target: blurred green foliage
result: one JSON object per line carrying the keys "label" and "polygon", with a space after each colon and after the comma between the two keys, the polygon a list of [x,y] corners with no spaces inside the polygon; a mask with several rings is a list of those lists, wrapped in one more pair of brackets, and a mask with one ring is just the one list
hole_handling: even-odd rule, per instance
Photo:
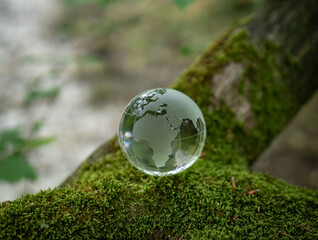
{"label": "blurred green foliage", "polygon": [[[111,3],[116,1],[118,2],[123,0],[65,0],[66,5],[70,6],[79,5],[91,2],[99,3],[104,6],[106,6]],[[184,9],[186,6],[195,1],[196,0],[173,0],[173,1],[180,9]]]}
{"label": "blurred green foliage", "polygon": [[[84,0],[81,5],[79,0],[63,0],[66,4],[64,16],[55,26],[61,37],[68,41],[81,39],[79,46],[82,55],[75,59],[78,66],[76,72],[77,78],[90,88],[90,100],[93,105],[103,104],[111,99],[128,100],[140,91],[160,86],[168,86],[178,75],[189,64],[205,49],[224,32],[224,29],[234,22],[246,17],[259,7],[262,0],[203,0],[197,1],[181,0],[163,0],[159,1],[145,0],[118,0],[105,7],[101,6],[100,0]],[[159,71],[165,74],[158,74]],[[67,5],[77,3],[77,5]]]}
{"label": "blurred green foliage", "polygon": [[60,90],[60,88],[58,87],[54,87],[44,90],[31,90],[26,96],[24,100],[24,104],[27,105],[28,105],[34,101],[40,99],[50,99],[54,98],[59,94]]}
{"label": "blurred green foliage", "polygon": [[23,157],[17,154],[14,154],[9,156],[5,159],[0,162],[0,179],[10,182],[15,182],[23,178],[25,178],[33,180],[36,178],[36,174],[33,169],[27,162]]}
{"label": "blurred green foliage", "polygon": [[174,0],[175,3],[180,9],[184,9],[186,6],[195,1],[196,0]]}
{"label": "blurred green foliage", "polygon": [[70,6],[74,6],[83,4],[92,2],[101,4],[102,6],[106,6],[111,3],[114,2],[118,2],[123,0],[65,0],[66,5]]}
{"label": "blurred green foliage", "polygon": [[14,182],[18,181],[23,178],[31,179],[32,180],[36,179],[36,174],[34,170],[27,161],[27,154],[30,150],[41,147],[50,143],[54,141],[56,137],[37,138],[33,138],[32,135],[40,129],[43,124],[41,122],[37,122],[32,125],[29,137],[25,137],[21,128],[15,128],[4,130],[0,132],[0,180],[4,180],[10,182]]}

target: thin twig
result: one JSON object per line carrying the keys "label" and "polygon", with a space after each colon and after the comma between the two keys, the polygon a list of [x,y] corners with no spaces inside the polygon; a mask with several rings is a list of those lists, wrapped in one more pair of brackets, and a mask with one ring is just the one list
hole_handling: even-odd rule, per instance
{"label": "thin twig", "polygon": [[253,195],[257,192],[261,190],[258,189],[255,189],[250,191],[249,190],[248,195]]}
{"label": "thin twig", "polygon": [[233,189],[237,189],[236,183],[234,177],[232,177],[231,180]]}
{"label": "thin twig", "polygon": [[178,239],[178,240],[182,240],[184,236],[185,235],[181,235]]}
{"label": "thin twig", "polygon": [[290,235],[284,232],[280,231],[279,232],[279,233],[292,239],[293,239],[295,238]]}
{"label": "thin twig", "polygon": [[200,155],[200,157],[204,157],[206,154],[206,152],[202,152]]}
{"label": "thin twig", "polygon": [[294,225],[294,226],[302,228],[310,232],[313,232],[311,230],[303,226],[299,225]]}

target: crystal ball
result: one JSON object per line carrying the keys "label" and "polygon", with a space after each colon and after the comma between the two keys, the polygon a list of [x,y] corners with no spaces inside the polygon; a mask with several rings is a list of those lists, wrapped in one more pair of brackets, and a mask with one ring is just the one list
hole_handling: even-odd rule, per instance
{"label": "crystal ball", "polygon": [[119,144],[125,156],[130,163],[138,169],[150,175],[163,176],[171,175],[179,173],[188,168],[198,159],[204,146],[206,135],[206,124],[202,112],[195,102],[188,96],[176,90],[165,88],[158,88],[145,91],[138,95],[129,103],[124,112],[121,119],[118,131]]}

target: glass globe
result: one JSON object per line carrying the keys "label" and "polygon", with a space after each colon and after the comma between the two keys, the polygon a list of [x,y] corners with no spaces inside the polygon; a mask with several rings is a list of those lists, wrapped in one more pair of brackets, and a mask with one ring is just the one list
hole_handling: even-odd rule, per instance
{"label": "glass globe", "polygon": [[165,176],[178,173],[190,167],[199,157],[204,146],[206,134],[206,124],[202,112],[194,101],[186,95],[176,90],[164,88],[158,88],[145,91],[137,96],[129,103],[124,112],[121,119],[118,132],[119,144],[126,158],[133,166],[150,175]]}

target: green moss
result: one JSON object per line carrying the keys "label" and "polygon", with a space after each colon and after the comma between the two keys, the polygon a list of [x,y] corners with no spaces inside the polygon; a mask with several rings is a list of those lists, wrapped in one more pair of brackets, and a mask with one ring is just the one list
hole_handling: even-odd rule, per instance
{"label": "green moss", "polygon": [[[228,142],[232,148],[234,144],[244,155],[248,163],[252,163],[273,137],[279,133],[304,102],[297,99],[297,95],[292,91],[292,81],[300,70],[299,63],[289,55],[281,52],[276,44],[270,41],[266,41],[263,47],[257,47],[255,43],[251,42],[246,31],[242,30],[237,32],[230,31],[197,60],[195,64],[181,76],[178,83],[175,87],[179,90],[184,92],[193,98],[204,111],[207,120],[208,134],[211,138],[211,143],[218,140],[221,136],[215,139],[215,135],[221,134],[223,138],[222,143],[225,143],[224,138],[224,131],[228,131],[236,137],[232,142]],[[237,122],[234,115],[228,107],[222,106],[220,111],[211,112],[211,98],[213,98],[213,89],[211,89],[211,81],[214,75],[220,73],[223,68],[231,63],[241,63],[244,69],[244,74],[237,86],[239,92],[243,95],[247,97],[252,106],[252,110],[255,116],[257,124],[252,130],[248,132],[244,130],[244,126]],[[213,115],[217,117],[225,128],[215,124]]]}
{"label": "green moss", "polygon": [[[88,184],[67,188],[43,191],[35,195],[27,195],[20,199],[1,207],[1,237],[11,240],[10,236],[30,237],[32,233],[34,239],[61,238],[69,239],[74,238],[87,239],[100,238],[130,238],[139,239],[154,238],[165,239],[170,236],[177,237],[183,235],[187,238],[208,238],[217,236],[221,239],[228,236],[232,239],[236,236],[277,238],[282,231],[296,238],[314,239],[317,235],[318,213],[317,192],[301,189],[276,180],[268,176],[252,174],[248,171],[235,170],[229,167],[218,168],[211,165],[207,159],[200,159],[194,168],[175,176],[164,178],[158,178],[145,175],[126,164],[124,159],[119,157],[97,165],[101,169],[109,164],[114,166],[123,164],[124,168],[115,169],[111,172],[106,170],[106,174],[97,179],[86,176],[81,179]],[[233,190],[230,179],[235,176],[238,188]],[[254,195],[248,195],[247,192],[256,188],[261,190]],[[296,225],[307,227],[314,232],[304,230]],[[237,221],[232,219],[237,215]],[[91,172],[96,168],[92,167]]]}
{"label": "green moss", "polygon": [[[298,239],[316,239],[318,235],[318,192],[293,186],[266,175],[251,173],[248,169],[248,162],[254,159],[275,135],[285,126],[287,121],[301,104],[289,92],[289,82],[285,80],[289,69],[295,65],[293,60],[285,61],[276,44],[269,42],[260,48],[251,43],[245,30],[237,32],[231,31],[209,49],[186,71],[182,75],[174,87],[192,97],[200,105],[205,117],[208,131],[204,156],[199,159],[190,169],[178,175],[160,178],[146,175],[132,167],[124,158],[115,139],[108,147],[106,156],[101,150],[93,157],[96,161],[90,161],[83,166],[77,180],[67,187],[58,189],[42,191],[35,195],[27,195],[13,202],[4,202],[0,208],[0,238],[7,239],[25,238],[36,239],[103,239],[107,238],[126,239],[177,239],[182,236],[186,239],[264,238],[271,239],[291,237]],[[238,121],[228,105],[224,103],[218,109],[212,105],[213,91],[211,87],[211,78],[232,62],[241,63],[245,70],[242,81],[250,88],[241,91],[251,102],[257,125],[249,131],[244,130],[244,125]],[[232,188],[231,177],[236,177],[237,189]],[[254,189],[260,189],[253,194],[247,194]],[[288,104],[280,104],[287,99]]]}

